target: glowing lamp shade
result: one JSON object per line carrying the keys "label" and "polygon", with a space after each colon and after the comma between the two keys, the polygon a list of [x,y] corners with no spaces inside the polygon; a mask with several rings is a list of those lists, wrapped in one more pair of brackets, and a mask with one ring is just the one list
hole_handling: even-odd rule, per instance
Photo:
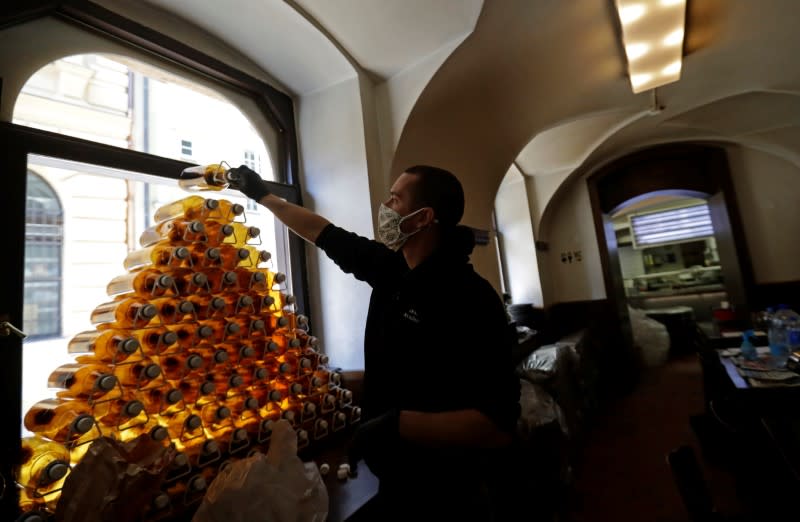
{"label": "glowing lamp shade", "polygon": [[679,80],[681,76],[686,4],[686,0],[615,0],[622,30],[622,38],[627,57],[629,75],[633,92],[637,93],[652,89]]}

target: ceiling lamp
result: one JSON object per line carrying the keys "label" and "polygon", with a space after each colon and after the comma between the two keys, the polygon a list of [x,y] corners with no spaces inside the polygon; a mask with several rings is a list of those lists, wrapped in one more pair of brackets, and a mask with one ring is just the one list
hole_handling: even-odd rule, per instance
{"label": "ceiling lamp", "polygon": [[681,75],[686,5],[686,0],[615,0],[621,24],[623,44],[627,55],[629,75],[633,92],[637,93],[664,85],[679,80]]}

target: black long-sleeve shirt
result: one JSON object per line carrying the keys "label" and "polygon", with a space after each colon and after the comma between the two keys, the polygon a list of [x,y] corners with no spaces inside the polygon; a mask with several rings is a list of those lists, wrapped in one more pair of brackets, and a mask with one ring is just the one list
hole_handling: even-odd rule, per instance
{"label": "black long-sleeve shirt", "polygon": [[512,370],[510,331],[501,299],[489,283],[474,271],[466,251],[447,241],[413,270],[408,267],[403,256],[381,244],[329,224],[318,237],[316,243],[342,270],[371,285],[373,289],[367,317],[364,344],[365,363],[363,408],[367,417],[375,416],[391,408],[429,412],[477,409],[493,420],[498,427],[510,433],[514,430],[519,412],[519,382]]}

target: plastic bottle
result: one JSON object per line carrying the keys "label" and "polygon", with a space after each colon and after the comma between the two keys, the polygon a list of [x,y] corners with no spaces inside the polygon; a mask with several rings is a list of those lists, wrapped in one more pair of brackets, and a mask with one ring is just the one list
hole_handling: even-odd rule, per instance
{"label": "plastic bottle", "polygon": [[112,279],[108,284],[106,290],[108,295],[112,297],[131,294],[147,298],[151,298],[176,293],[174,280],[170,275],[153,268],[147,268],[140,271],[130,273],[118,276]]}
{"label": "plastic bottle", "polygon": [[165,267],[169,266],[174,267],[185,266],[189,264],[191,251],[187,246],[177,246],[168,244],[156,243],[137,250],[132,251],[128,254],[123,262],[123,267],[129,271],[133,271],[153,267]]}
{"label": "plastic bottle", "polygon": [[789,340],[789,331],[792,326],[800,321],[800,316],[783,303],[777,306],[773,315],[769,331],[769,340],[770,352],[774,359],[777,366],[781,367],[785,365],[789,355],[791,352]]}
{"label": "plastic bottle", "polygon": [[92,312],[90,316],[91,323],[97,325],[99,329],[122,328],[139,328],[147,326],[150,322],[157,314],[157,308],[145,300],[133,298],[128,298],[124,299],[112,301],[98,305]]}
{"label": "plastic bottle", "polygon": [[139,341],[124,330],[112,329],[105,330],[91,330],[78,333],[69,341],[68,352],[72,354],[91,354],[98,360],[109,362],[119,362],[123,361],[138,350],[140,345]]}
{"label": "plastic bottle", "polygon": [[46,399],[38,402],[29,409],[24,418],[24,427],[30,431],[48,438],[54,441],[64,443],[72,441],[81,436],[88,433],[94,426],[95,422],[87,402],[80,400],[56,399]]}
{"label": "plastic bottle", "polygon": [[165,205],[156,210],[154,217],[154,221],[158,223],[176,218],[182,218],[188,220],[203,220],[207,218],[211,218],[231,221],[244,213],[244,206],[225,200],[207,199],[197,195],[192,195]]}
{"label": "plastic bottle", "polygon": [[246,228],[244,224],[239,222],[229,223],[223,221],[211,220],[204,221],[206,243],[212,246],[218,246],[221,244],[238,244],[237,240],[235,236],[237,228],[236,225]]}
{"label": "plastic bottle", "polygon": [[209,165],[190,167],[183,170],[177,184],[186,191],[219,191],[228,188],[232,182],[236,182],[239,178],[238,174],[222,164],[209,164]]}
{"label": "plastic bottle", "polygon": [[16,471],[16,480],[22,486],[41,494],[60,488],[69,470],[70,455],[68,449],[63,445],[38,436],[21,438],[21,463]]}
{"label": "plastic bottle", "polygon": [[117,379],[113,374],[110,367],[100,363],[91,364],[72,363],[62,365],[53,370],[48,378],[48,387],[60,389],[56,396],[63,398],[96,398],[104,395],[115,388],[117,384]]}
{"label": "plastic bottle", "polygon": [[[198,220],[193,220],[189,221],[178,218],[159,223],[148,228],[144,231],[140,237],[139,242],[142,247],[146,247],[160,242],[164,242],[173,244],[177,242],[189,242],[206,240],[208,236],[205,224]],[[233,227],[230,227],[229,235],[233,234]]]}
{"label": "plastic bottle", "polygon": [[758,358],[757,352],[754,343],[753,345],[754,330],[748,330],[743,333],[742,342],[740,347],[742,356],[747,360],[754,360]]}

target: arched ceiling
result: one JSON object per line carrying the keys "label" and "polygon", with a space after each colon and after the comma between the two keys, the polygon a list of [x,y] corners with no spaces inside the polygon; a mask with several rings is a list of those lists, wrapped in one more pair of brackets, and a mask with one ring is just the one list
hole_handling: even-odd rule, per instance
{"label": "arched ceiling", "polygon": [[411,66],[450,42],[462,39],[473,30],[482,6],[483,0],[307,0],[230,0],[220,1],[174,0],[145,0],[150,4],[183,18],[229,44],[256,63],[294,94],[301,96],[330,86],[355,76],[357,67],[364,70],[378,80],[386,79]]}

